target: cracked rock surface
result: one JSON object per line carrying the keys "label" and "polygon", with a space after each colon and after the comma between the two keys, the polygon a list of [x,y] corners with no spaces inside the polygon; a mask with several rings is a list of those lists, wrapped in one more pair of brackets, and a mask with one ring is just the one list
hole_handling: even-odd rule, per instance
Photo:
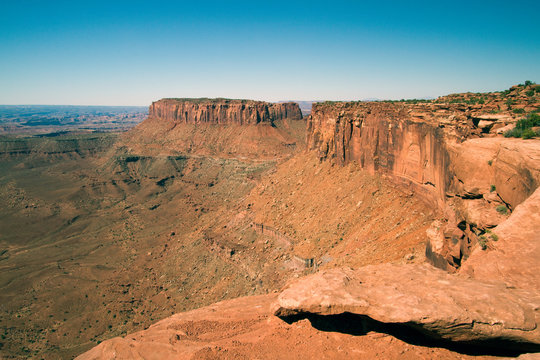
{"label": "cracked rock surface", "polygon": [[332,315],[344,313],[363,315],[384,323],[402,323],[417,329],[432,337],[463,342],[479,342],[495,340],[503,341],[505,346],[513,346],[520,347],[528,344],[535,348],[540,347],[540,330],[538,326],[540,319],[540,302],[536,293],[508,287],[502,283],[488,283],[456,276],[426,265],[385,265],[369,266],[355,270],[344,268],[326,270],[298,280],[289,285],[278,297],[276,315],[287,316],[305,313],[323,315]]}

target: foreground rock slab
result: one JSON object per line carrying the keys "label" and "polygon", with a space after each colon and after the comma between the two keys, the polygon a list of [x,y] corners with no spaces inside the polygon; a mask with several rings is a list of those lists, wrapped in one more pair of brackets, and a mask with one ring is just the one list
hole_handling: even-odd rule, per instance
{"label": "foreground rock slab", "polygon": [[366,316],[377,321],[394,324],[399,323],[415,328],[432,337],[462,342],[484,342],[501,341],[500,346],[529,347],[540,350],[540,302],[535,292],[529,293],[523,290],[509,288],[502,283],[487,283],[461,277],[424,265],[387,265],[370,266],[356,270],[348,269],[331,269],[297,280],[278,296],[276,315],[283,317],[298,314],[306,314],[331,315],[349,313]]}
{"label": "foreground rock slab", "polygon": [[491,281],[495,280],[504,282],[509,286],[534,290],[540,295],[540,187],[530,197],[518,206],[507,220],[491,231],[498,236],[498,241],[490,240],[487,252],[479,248],[475,250],[461,268],[460,272],[485,281]]}
{"label": "foreground rock slab", "polygon": [[104,342],[87,352],[79,356],[77,360],[104,359],[271,359],[402,359],[408,360],[433,359],[451,360],[456,359],[492,359],[490,356],[473,356],[454,352],[448,349],[438,347],[413,345],[391,335],[370,331],[360,334],[353,334],[329,330],[319,330],[307,318],[290,324],[272,315],[271,308],[277,297],[277,293],[263,296],[254,296],[225,301],[192,311],[174,315],[157,323],[146,330],[131,334],[123,338],[114,338]]}

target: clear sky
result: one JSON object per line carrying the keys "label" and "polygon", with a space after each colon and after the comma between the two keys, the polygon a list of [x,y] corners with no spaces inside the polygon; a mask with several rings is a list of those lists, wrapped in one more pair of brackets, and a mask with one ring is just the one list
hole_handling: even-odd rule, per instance
{"label": "clear sky", "polygon": [[394,99],[435,96],[456,92],[501,90],[525,80],[540,82],[540,1],[369,1],[188,1],[77,1],[60,1],[0,0],[0,104],[64,104],[147,105],[161,97],[216,97],[247,98],[273,101],[289,99],[304,100],[350,100],[368,98]]}

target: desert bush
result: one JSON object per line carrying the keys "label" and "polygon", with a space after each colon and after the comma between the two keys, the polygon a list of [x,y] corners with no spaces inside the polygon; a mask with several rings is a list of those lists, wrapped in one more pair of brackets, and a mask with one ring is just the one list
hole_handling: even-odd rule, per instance
{"label": "desert bush", "polygon": [[489,239],[494,241],[498,241],[499,238],[497,234],[493,233],[490,229],[486,230],[486,234],[489,238]]}
{"label": "desert bush", "polygon": [[522,108],[518,108],[511,110],[514,112],[512,113],[519,114],[524,114],[525,112],[526,111]]}
{"label": "desert bush", "polygon": [[514,129],[506,131],[504,134],[505,137],[520,137],[524,139],[529,139],[538,135],[530,128],[540,126],[540,114],[533,112],[533,113],[529,113],[527,117],[522,119],[518,120]]}
{"label": "desert bush", "polygon": [[507,214],[508,212],[508,208],[504,205],[500,205],[496,207],[496,211],[502,214]]}
{"label": "desert bush", "polygon": [[531,128],[531,127],[540,126],[540,116],[538,113],[532,112],[533,113],[529,113],[527,117],[519,120],[516,124],[516,127],[518,127],[522,129]]}
{"label": "desert bush", "polygon": [[528,129],[523,130],[522,135],[521,134],[522,139],[530,139],[535,137],[536,135],[536,134],[532,129],[528,128]]}
{"label": "desert bush", "polygon": [[513,137],[517,138],[521,137],[522,133],[522,129],[515,127],[517,128],[511,129],[513,130],[508,130],[505,132],[504,133],[504,137],[509,138],[509,137]]}
{"label": "desert bush", "polygon": [[479,237],[478,242],[478,243],[482,250],[486,250],[487,248],[487,238],[483,235]]}

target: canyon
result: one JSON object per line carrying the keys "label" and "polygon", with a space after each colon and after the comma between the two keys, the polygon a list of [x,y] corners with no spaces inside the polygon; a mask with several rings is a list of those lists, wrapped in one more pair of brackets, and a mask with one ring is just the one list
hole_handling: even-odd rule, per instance
{"label": "canyon", "polygon": [[[532,358],[540,352],[540,244],[540,140],[505,137],[523,118],[540,110],[539,85],[529,84],[501,92],[454,94],[427,101],[315,102],[307,119],[295,103],[274,104],[249,100],[209,99],[162,99],[150,105],[148,118],[127,133],[62,135],[49,138],[0,139],[0,165],[6,170],[0,180],[3,217],[1,245],[3,343],[0,354],[5,357],[104,359],[115,358],[285,358],[454,359],[515,357]],[[40,185],[29,180],[38,174],[47,181]],[[23,222],[26,226],[24,235],[13,230]]]}
{"label": "canyon", "polygon": [[[320,159],[328,159],[340,164],[355,162],[362,168],[371,173],[379,172],[419,193],[422,198],[440,211],[442,217],[429,234],[428,257],[433,264],[447,270],[458,268],[469,255],[474,244],[490,235],[486,232],[506,219],[505,215],[530,196],[540,184],[540,169],[537,161],[539,154],[536,144],[496,135],[520,118],[497,96],[487,96],[483,103],[466,106],[461,103],[452,102],[450,98],[440,98],[435,102],[411,104],[401,103],[357,103],[315,104],[311,115],[308,119],[307,148],[317,152]],[[525,112],[538,108],[539,104],[522,95],[526,90],[515,87],[506,95],[511,99],[522,99],[522,104],[516,102],[514,110],[521,109]],[[497,205],[506,210],[497,212]]]}

